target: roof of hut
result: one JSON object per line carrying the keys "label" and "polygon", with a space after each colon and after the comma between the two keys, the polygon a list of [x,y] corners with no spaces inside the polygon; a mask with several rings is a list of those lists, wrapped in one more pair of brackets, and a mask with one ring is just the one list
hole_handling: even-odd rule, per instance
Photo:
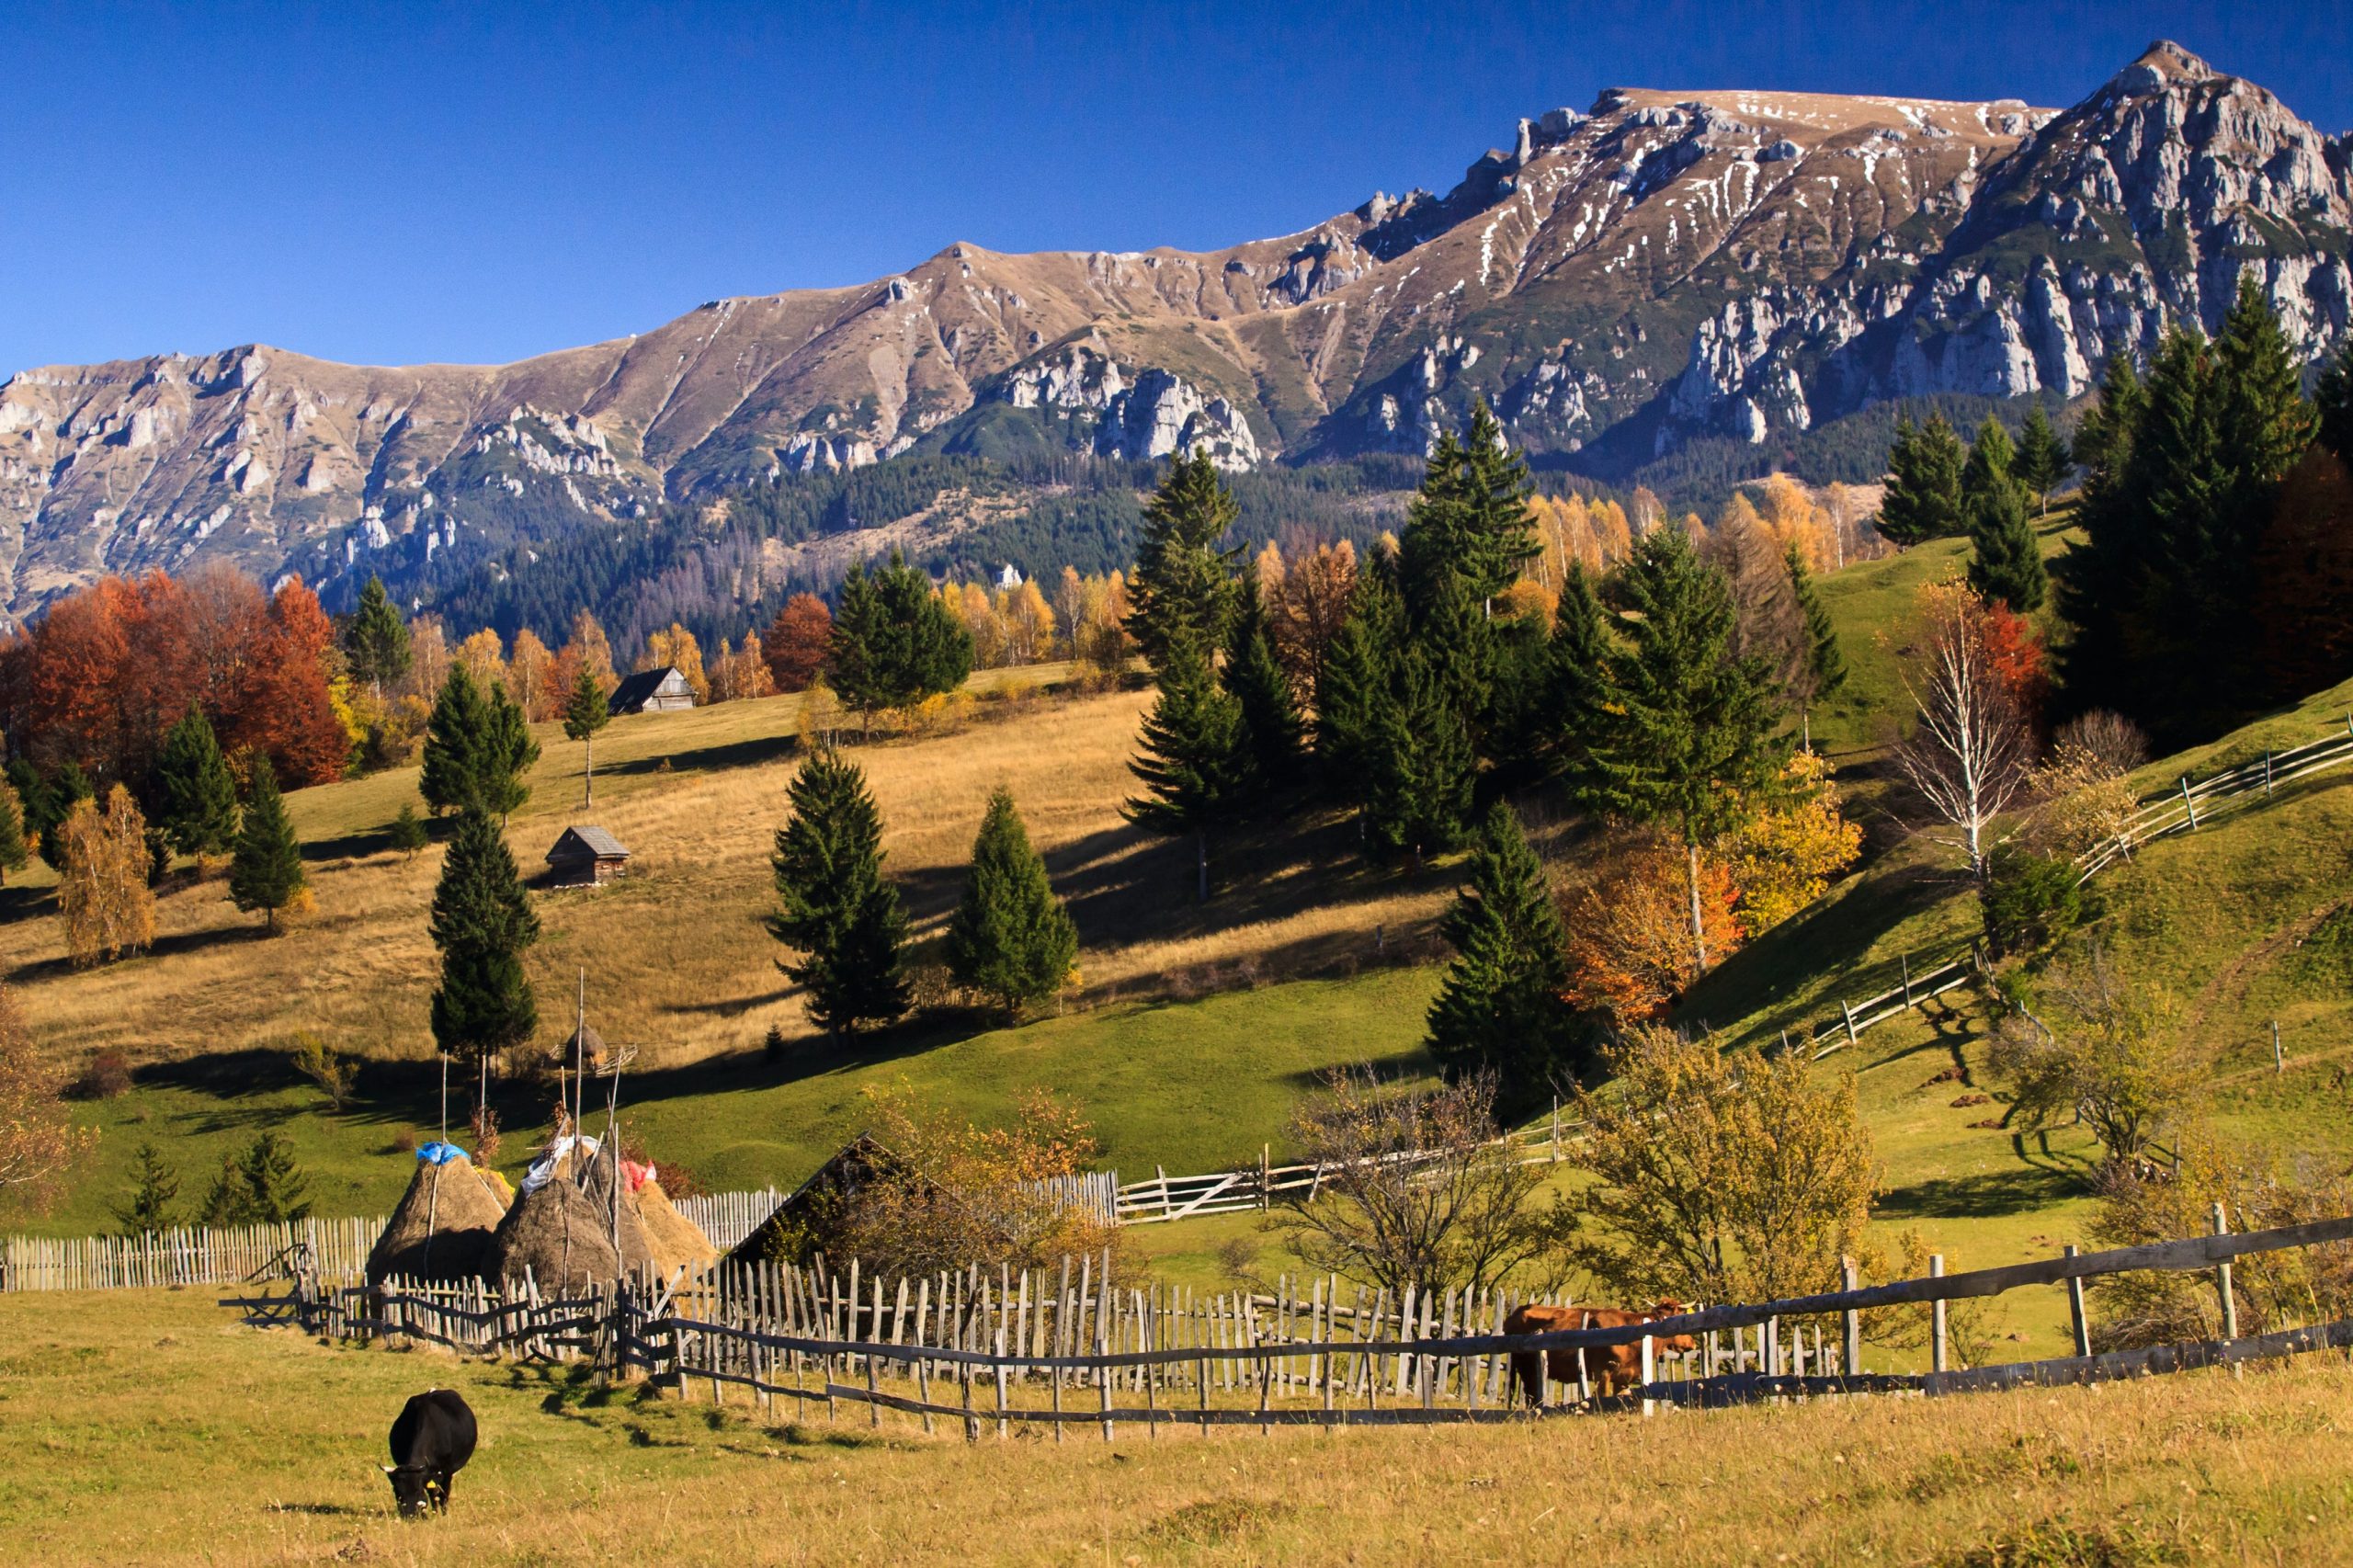
{"label": "roof of hut", "polygon": [[615,836],[599,825],[569,825],[547,853],[545,858],[550,862],[585,855],[599,858],[627,858],[631,853]]}
{"label": "roof of hut", "polygon": [[899,1156],[863,1131],[838,1150],[726,1255],[731,1262],[756,1262],[782,1256],[799,1259],[813,1250],[823,1250],[829,1220],[844,1200],[876,1177],[890,1176],[904,1167]]}
{"label": "roof of hut", "polygon": [[408,1187],[369,1254],[365,1273],[371,1286],[394,1274],[442,1280],[472,1278],[483,1272],[494,1232],[505,1216],[506,1205],[470,1161],[460,1155],[438,1164],[419,1160]]}

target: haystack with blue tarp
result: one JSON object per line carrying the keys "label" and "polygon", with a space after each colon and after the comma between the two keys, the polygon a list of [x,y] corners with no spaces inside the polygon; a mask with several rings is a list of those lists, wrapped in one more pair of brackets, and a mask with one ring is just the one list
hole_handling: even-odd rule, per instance
{"label": "haystack with blue tarp", "polygon": [[413,1179],[369,1255],[366,1276],[371,1287],[394,1275],[438,1280],[467,1280],[483,1274],[494,1232],[506,1214],[506,1204],[460,1147],[438,1141],[417,1149]]}

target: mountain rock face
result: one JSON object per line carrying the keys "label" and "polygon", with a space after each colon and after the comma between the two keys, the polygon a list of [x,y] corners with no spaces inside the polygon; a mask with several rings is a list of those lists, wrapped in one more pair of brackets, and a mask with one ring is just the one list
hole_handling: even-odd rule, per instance
{"label": "mountain rock face", "polygon": [[527,537],[745,485],[881,462],[915,448],[983,452],[1005,441],[1143,460],[1201,444],[1227,469],[1426,447],[1483,396],[1519,442],[1608,475],[1704,436],[1764,442],[1899,396],[2086,392],[2116,354],[2143,354],[2174,322],[2217,325],[2243,272],[2257,278],[2308,355],[2333,349],[2353,320],[2353,144],[2317,132],[2264,90],[2160,43],[2072,109],[1760,92],[1607,91],[1586,115],[1561,109],[1520,124],[1511,150],[1485,153],[1449,194],[1377,197],[1306,232],[1211,252],[996,254],[960,243],[902,275],[858,287],[712,301],[648,334],[500,367],[353,368],[264,347],[21,372],[0,388],[0,603],[19,613],[104,571],[183,567],[207,555],[324,583],[486,539]]}

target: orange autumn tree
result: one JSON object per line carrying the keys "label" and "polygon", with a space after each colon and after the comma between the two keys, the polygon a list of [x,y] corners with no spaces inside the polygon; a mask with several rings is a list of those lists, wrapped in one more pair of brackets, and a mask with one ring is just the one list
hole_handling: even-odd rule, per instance
{"label": "orange autumn tree", "polygon": [[336,712],[331,688],[340,657],[331,624],[315,597],[299,577],[290,578],[270,600],[267,631],[250,674],[246,699],[225,729],[223,750],[257,749],[268,755],[280,784],[290,790],[342,778],[353,756],[349,733]]}
{"label": "orange autumn tree", "polygon": [[805,592],[792,595],[776,615],[761,645],[777,691],[798,692],[807,688],[824,666],[831,639],[833,618],[824,599]]}
{"label": "orange autumn tree", "polygon": [[[1563,900],[1571,976],[1567,995],[1577,1006],[1606,1014],[1621,1027],[1660,1018],[1697,977],[1699,969],[1692,936],[1689,872],[1682,847],[1662,834],[1633,830],[1619,835],[1604,846]],[[1740,892],[1732,869],[1718,855],[1700,861],[1699,896],[1702,927],[1711,961],[1735,951],[1745,934],[1735,908]]]}

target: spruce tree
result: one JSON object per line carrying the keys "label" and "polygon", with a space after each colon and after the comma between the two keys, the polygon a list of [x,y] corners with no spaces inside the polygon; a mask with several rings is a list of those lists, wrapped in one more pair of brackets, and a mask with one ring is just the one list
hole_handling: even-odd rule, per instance
{"label": "spruce tree", "polygon": [[1959,440],[1941,415],[1932,415],[1925,425],[1915,427],[1907,418],[1899,418],[1888,461],[1890,470],[1876,528],[1892,542],[1904,548],[1961,531],[1961,478],[1966,457]]}
{"label": "spruce tree", "polygon": [[427,845],[430,837],[426,825],[410,802],[404,801],[390,828],[389,836],[391,846],[411,859]]}
{"label": "spruce tree", "polygon": [[926,697],[953,690],[970,675],[973,652],[971,632],[943,603],[925,573],[906,563],[894,549],[885,568],[870,574],[860,563],[845,579],[828,644],[828,679],[843,701],[870,718],[877,710],[910,709]]}
{"label": "spruce tree", "polygon": [[860,770],[828,747],[816,751],[800,767],[787,792],[792,814],[776,835],[771,865],[782,908],[767,921],[772,937],[801,952],[801,960],[779,962],[786,974],[807,990],[812,1020],[837,1036],[847,1036],[864,1022],[888,1022],[904,1014],[910,1002],[901,952],[907,930],[895,889],[882,877],[881,821]]}
{"label": "spruce tree", "polygon": [[2319,441],[2343,461],[2353,466],[2353,337],[2348,337],[2314,387]]}
{"label": "spruce tree", "polygon": [[1380,571],[1362,572],[1352,594],[1349,610],[1327,656],[1318,687],[1314,729],[1316,759],[1328,789],[1342,800],[1360,803],[1377,733],[1386,708],[1393,702],[1396,667],[1404,637],[1403,604]]}
{"label": "spruce tree", "polygon": [[287,1141],[275,1131],[260,1133],[245,1151],[238,1165],[245,1223],[275,1224],[301,1221],[312,1212],[306,1180]]}
{"label": "spruce tree", "polygon": [[481,807],[479,782],[483,770],[483,756],[488,744],[489,712],[479,686],[464,664],[451,665],[428,717],[421,763],[420,793],[434,813]]}
{"label": "spruce tree", "polygon": [[593,801],[593,736],[610,722],[609,705],[595,676],[584,665],[576,678],[563,714],[563,732],[567,738],[584,744],[584,809]]}
{"label": "spruce tree", "polygon": [[974,845],[963,898],[948,931],[947,954],[949,969],[960,986],[986,995],[1014,1016],[1054,995],[1072,973],[1077,949],[1076,930],[1064,903],[1053,894],[1043,860],[1032,847],[1009,790],[1001,787],[993,793]]}
{"label": "spruce tree", "polygon": [[1400,661],[1394,699],[1381,709],[1369,763],[1365,820],[1369,837],[1376,849],[1406,856],[1417,865],[1426,856],[1449,850],[1460,843],[1471,815],[1478,764],[1464,715],[1438,664],[1420,647],[1408,648]]}
{"label": "spruce tree", "polygon": [[530,791],[522,778],[541,754],[522,710],[501,685],[491,688],[485,704],[483,743],[478,756],[475,801],[481,808],[504,819],[527,801]]}
{"label": "spruce tree", "polygon": [[28,850],[22,816],[14,789],[0,784],[0,886],[4,886],[6,872],[22,870],[28,862]]}
{"label": "spruce tree", "polygon": [[1961,476],[1961,499],[1965,524],[1971,503],[2014,483],[2011,470],[2017,450],[1997,416],[1990,414],[1983,421],[1969,449]]}
{"label": "spruce tree", "polygon": [[172,849],[188,856],[216,855],[230,849],[239,833],[235,781],[207,718],[193,704],[168,733],[157,764],[156,781],[162,802],[155,823]]}
{"label": "spruce tree", "polygon": [[2057,485],[2072,463],[2066,446],[2058,437],[2042,404],[2039,401],[2030,405],[2020,430],[2011,467],[2011,477],[2037,498],[2040,514],[2047,516],[2050,492]]}
{"label": "spruce tree", "polygon": [[1122,807],[1127,819],[1154,833],[1193,837],[1199,901],[1209,897],[1208,841],[1211,827],[1228,819],[1250,796],[1258,783],[1239,701],[1221,687],[1210,669],[1207,653],[1188,636],[1180,636],[1164,647],[1157,666],[1158,697],[1140,733],[1141,754],[1129,766],[1146,791]]}
{"label": "spruce tree", "polygon": [[1518,577],[1522,567],[1540,552],[1528,503],[1532,489],[1523,455],[1506,443],[1499,423],[1483,397],[1475,402],[1461,446],[1461,494],[1467,512],[1467,551],[1459,568],[1471,596],[1483,604],[1505,591]]}
{"label": "spruce tree", "polygon": [[1617,582],[1622,604],[1615,618],[1619,641],[1606,663],[1608,687],[1585,795],[1591,803],[1626,818],[1665,824],[1678,836],[1686,851],[1691,935],[1699,969],[1709,962],[1700,908],[1699,873],[1702,850],[1741,824],[1751,809],[1776,790],[1790,745],[1776,736],[1780,720],[1779,695],[1761,659],[1731,653],[1736,612],[1723,575],[1702,562],[1682,529],[1657,528],[1639,542]]}
{"label": "spruce tree", "polygon": [[1258,780],[1269,789],[1281,789],[1296,778],[1302,756],[1304,726],[1288,678],[1272,653],[1255,585],[1243,585],[1238,594],[1241,607],[1233,635],[1233,650],[1220,673],[1220,681],[1239,705],[1245,738]]}
{"label": "spruce tree", "polygon": [[1565,955],[1566,933],[1553,903],[1542,868],[1508,804],[1497,801],[1482,824],[1469,868],[1470,880],[1445,917],[1443,933],[1457,953],[1427,1016],[1429,1051],[1450,1076],[1483,1069],[1497,1074],[1499,1117],[1509,1122],[1542,1105],[1548,1096],[1572,1086],[1591,1065],[1580,1021],[1564,997],[1570,978]]}
{"label": "spruce tree", "polygon": [[2022,491],[2006,478],[1970,500],[1969,514],[1972,557],[1968,574],[1969,585],[1987,599],[2003,601],[2013,610],[2025,615],[2040,608],[2046,595],[2047,578],[2039,544],[2027,517]]}
{"label": "spruce tree", "polygon": [[540,927],[498,824],[481,809],[469,805],[459,812],[433,899],[428,930],[441,955],[440,979],[431,1002],[431,1028],[438,1051],[475,1065],[529,1040],[537,1027],[536,1001],[521,956],[539,938]]}
{"label": "spruce tree", "polygon": [[410,632],[378,576],[372,574],[362,590],[356,608],[345,631],[343,643],[347,667],[355,679],[368,683],[379,695],[385,686],[396,683],[409,671],[413,653]]}
{"label": "spruce tree", "polygon": [[1551,691],[1546,711],[1553,735],[1550,756],[1553,771],[1575,789],[1586,777],[1607,696],[1607,662],[1611,647],[1605,613],[1592,580],[1580,563],[1572,562],[1564,578],[1549,644]]}
{"label": "spruce tree", "polygon": [[264,911],[267,929],[274,935],[276,913],[291,902],[307,882],[296,834],[284,808],[272,767],[265,754],[251,753],[251,784],[227,883],[233,902],[241,912]]}
{"label": "spruce tree", "polygon": [[1835,625],[1810,574],[1802,548],[1793,540],[1785,551],[1784,562],[1801,619],[1802,640],[1796,672],[1787,694],[1801,706],[1802,739],[1810,751],[1810,708],[1843,688],[1848,671],[1838,643]]}
{"label": "spruce tree", "polygon": [[136,1151],[136,1183],[128,1199],[113,1212],[124,1236],[135,1238],[162,1233],[173,1227],[172,1209],[178,1196],[178,1178],[152,1142],[142,1142]]}
{"label": "spruce tree", "polygon": [[1221,550],[1218,543],[1239,515],[1239,507],[1203,447],[1175,459],[1153,499],[1144,506],[1134,570],[1128,583],[1130,608],[1127,629],[1155,669],[1178,643],[1185,643],[1211,657],[1226,646],[1234,606],[1228,565],[1238,550]]}

